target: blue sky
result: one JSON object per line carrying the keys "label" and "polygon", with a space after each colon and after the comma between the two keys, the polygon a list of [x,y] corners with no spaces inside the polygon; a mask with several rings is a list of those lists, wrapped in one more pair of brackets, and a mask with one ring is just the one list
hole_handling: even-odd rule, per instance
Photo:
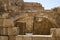
{"label": "blue sky", "polygon": [[41,3],[44,8],[46,9],[50,9],[54,7],[60,6],[60,0],[23,0],[26,2],[36,2]]}

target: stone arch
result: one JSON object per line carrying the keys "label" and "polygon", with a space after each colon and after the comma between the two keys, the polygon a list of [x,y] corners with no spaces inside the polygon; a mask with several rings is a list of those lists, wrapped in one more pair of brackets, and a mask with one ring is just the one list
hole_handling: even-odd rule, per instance
{"label": "stone arch", "polygon": [[[33,34],[36,35],[49,35],[50,33],[50,29],[52,28],[56,28],[58,27],[47,18],[43,17],[36,17],[34,18],[33,29]],[[41,19],[41,20],[40,21],[40,19]]]}

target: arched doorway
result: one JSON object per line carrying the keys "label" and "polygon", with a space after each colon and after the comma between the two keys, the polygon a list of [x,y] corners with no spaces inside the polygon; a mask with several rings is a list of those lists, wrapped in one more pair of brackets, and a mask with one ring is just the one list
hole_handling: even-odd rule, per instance
{"label": "arched doorway", "polygon": [[26,23],[24,22],[15,22],[15,26],[18,27],[19,27],[19,35],[25,35],[26,31]]}
{"label": "arched doorway", "polygon": [[53,28],[57,28],[57,26],[51,22],[48,18],[42,17],[34,17],[33,28],[33,35],[50,35],[50,29]]}

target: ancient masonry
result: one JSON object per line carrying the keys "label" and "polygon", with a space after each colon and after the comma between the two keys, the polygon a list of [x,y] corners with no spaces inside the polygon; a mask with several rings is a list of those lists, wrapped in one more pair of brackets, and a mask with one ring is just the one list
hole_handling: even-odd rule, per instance
{"label": "ancient masonry", "polygon": [[[25,2],[22,0],[0,0],[0,40],[60,40],[60,7],[56,7],[49,10],[45,10],[43,6],[39,3],[33,2]],[[28,36],[30,35],[27,33],[32,33],[32,35]]]}

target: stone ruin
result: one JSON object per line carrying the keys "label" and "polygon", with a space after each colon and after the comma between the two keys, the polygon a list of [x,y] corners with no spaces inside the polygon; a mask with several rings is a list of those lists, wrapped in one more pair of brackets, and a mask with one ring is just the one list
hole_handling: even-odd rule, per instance
{"label": "stone ruin", "polygon": [[[57,7],[50,10],[45,10],[43,6],[39,3],[33,2],[25,2],[22,0],[0,0],[0,40],[59,40],[60,36],[59,31],[60,33],[60,29],[58,28],[60,28],[60,24],[59,19],[60,21],[60,15],[59,17],[60,13],[60,7]],[[28,33],[32,33],[32,34],[30,37],[29,35],[27,36]]]}

